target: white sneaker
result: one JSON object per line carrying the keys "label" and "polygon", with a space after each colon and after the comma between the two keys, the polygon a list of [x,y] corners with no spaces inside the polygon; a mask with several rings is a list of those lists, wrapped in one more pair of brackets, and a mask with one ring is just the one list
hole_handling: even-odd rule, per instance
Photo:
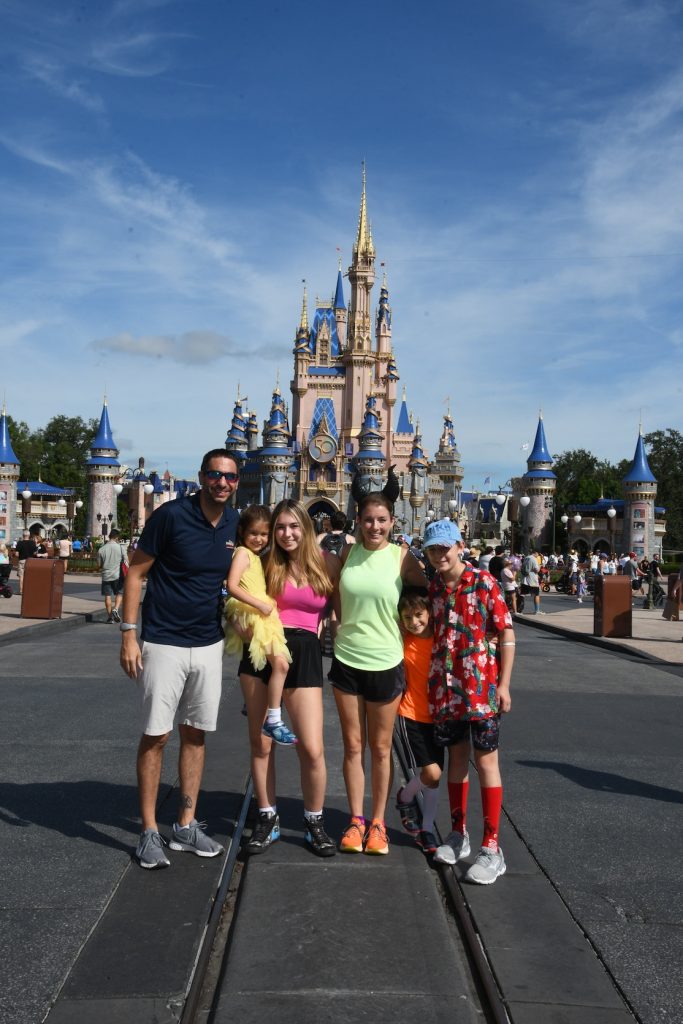
{"label": "white sneaker", "polygon": [[482,846],[474,862],[465,875],[465,881],[480,884],[491,884],[506,871],[506,865],[501,848],[497,852]]}
{"label": "white sneaker", "polygon": [[451,865],[455,865],[457,861],[469,855],[470,851],[470,843],[469,836],[467,832],[452,831],[446,839],[445,843],[437,848],[433,858],[435,862]]}

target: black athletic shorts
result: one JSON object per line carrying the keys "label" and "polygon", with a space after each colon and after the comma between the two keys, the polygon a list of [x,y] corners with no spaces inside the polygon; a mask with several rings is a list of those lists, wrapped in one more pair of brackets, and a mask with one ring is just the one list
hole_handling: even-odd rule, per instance
{"label": "black athletic shorts", "polygon": [[410,760],[410,767],[415,771],[435,762],[442,770],[444,765],[444,748],[436,744],[434,738],[434,727],[432,723],[421,722],[398,715],[396,721],[396,728]]}
{"label": "black athletic shorts", "polygon": [[[323,671],[321,646],[317,635],[308,630],[284,626],[284,631],[286,642],[292,658],[284,686],[285,690],[301,687],[323,687]],[[255,670],[249,657],[248,644],[244,644],[238,673],[260,678],[267,683],[271,672],[269,663],[260,671]]]}
{"label": "black athletic shorts", "polygon": [[403,693],[405,689],[405,679],[403,661],[393,668],[375,671],[365,670],[350,666],[333,657],[331,668],[327,677],[335,688],[344,693],[362,697],[367,701],[374,702],[390,702]]}
{"label": "black athletic shorts", "polygon": [[434,740],[437,745],[445,747],[471,741],[474,749],[486,752],[497,751],[499,744],[500,714],[496,715],[485,719],[469,720],[448,720],[434,725]]}

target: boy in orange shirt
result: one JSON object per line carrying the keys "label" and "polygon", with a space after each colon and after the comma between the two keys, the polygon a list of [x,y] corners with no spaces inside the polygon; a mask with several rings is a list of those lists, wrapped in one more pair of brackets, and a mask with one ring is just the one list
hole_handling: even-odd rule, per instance
{"label": "boy in orange shirt", "polygon": [[[409,759],[413,775],[409,782],[398,791],[396,804],[403,826],[425,853],[433,854],[439,845],[433,833],[438,794],[438,786],[444,763],[444,750],[433,742],[433,722],[428,703],[428,683],[432,646],[433,630],[427,591],[419,588],[406,588],[402,593],[398,606],[404,638],[404,663],[406,688],[398,710],[396,725]],[[418,792],[422,793],[422,816],[416,798]]]}

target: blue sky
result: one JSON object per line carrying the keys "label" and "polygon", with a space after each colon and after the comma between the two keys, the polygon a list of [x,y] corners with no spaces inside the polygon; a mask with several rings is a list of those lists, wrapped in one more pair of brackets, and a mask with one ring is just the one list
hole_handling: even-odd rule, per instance
{"label": "blue sky", "polygon": [[333,293],[339,247],[347,268],[356,229],[363,158],[377,261],[387,264],[397,365],[430,454],[434,453],[448,396],[468,485],[498,484],[520,471],[541,407],[552,452],[581,447],[614,461],[633,454],[638,429],[683,428],[681,368],[683,333],[683,3],[660,0],[522,0],[332,3],[141,0],[0,0],[0,76],[4,112],[0,128],[0,349],[8,412],[37,428],[55,414],[98,416],[105,390],[121,460],[193,476],[201,452],[224,441],[238,385],[263,420],[278,371],[287,391],[304,277],[311,297]]}

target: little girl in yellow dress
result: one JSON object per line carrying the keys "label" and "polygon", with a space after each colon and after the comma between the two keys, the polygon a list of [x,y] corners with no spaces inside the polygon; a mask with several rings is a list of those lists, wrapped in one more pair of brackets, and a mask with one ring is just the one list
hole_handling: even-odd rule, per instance
{"label": "little girl in yellow dress", "polygon": [[268,683],[268,709],[262,732],[281,745],[292,745],[298,742],[297,738],[282,721],[281,712],[282,694],[291,658],[274,600],[268,596],[260,555],[268,545],[271,512],[263,506],[251,506],[242,513],[237,533],[239,544],[233,557],[227,581],[229,596],[225,603],[224,613],[227,627],[225,648],[228,653],[241,654],[243,640],[232,627],[233,622],[244,632],[250,633],[249,655],[255,670],[260,671],[268,662],[272,668]]}

